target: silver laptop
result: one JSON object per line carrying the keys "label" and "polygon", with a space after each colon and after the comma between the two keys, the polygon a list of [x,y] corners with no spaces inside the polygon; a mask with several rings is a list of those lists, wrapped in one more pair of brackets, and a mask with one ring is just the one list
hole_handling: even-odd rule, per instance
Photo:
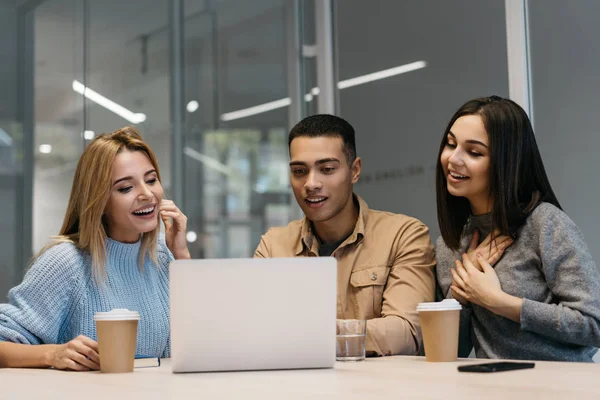
{"label": "silver laptop", "polygon": [[322,368],[334,367],[335,359],[336,291],[337,261],[332,257],[297,258],[176,260],[170,266],[171,345],[172,372],[226,371],[239,370]]}

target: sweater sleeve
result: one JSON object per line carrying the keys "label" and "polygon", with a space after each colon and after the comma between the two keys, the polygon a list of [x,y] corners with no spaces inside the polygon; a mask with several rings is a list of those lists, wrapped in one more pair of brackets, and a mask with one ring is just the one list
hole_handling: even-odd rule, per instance
{"label": "sweater sleeve", "polygon": [[170,263],[175,259],[173,255],[166,244],[165,238],[163,234],[161,234],[158,239],[157,254],[157,259],[159,267],[164,270],[168,272]]}
{"label": "sweater sleeve", "polygon": [[534,223],[539,224],[539,249],[541,261],[547,284],[552,296],[550,303],[539,302],[524,298],[521,314],[521,328],[558,341],[579,345],[600,347],[600,274],[588,250],[581,233],[575,224],[564,213],[553,206],[545,204],[538,207],[542,209],[536,214]]}
{"label": "sweater sleeve", "polygon": [[[169,267],[171,262],[175,259],[173,255],[166,244],[164,234],[159,236],[157,251],[157,258],[160,269],[163,271],[164,275],[162,275],[165,282],[165,286],[168,288],[169,286],[168,280],[169,278]],[[169,331],[169,334],[166,347],[161,355],[161,358],[169,358],[171,351],[171,336]],[[168,294],[168,289],[167,290],[167,296]]]}
{"label": "sweater sleeve", "polygon": [[51,344],[58,343],[61,328],[66,317],[71,304],[75,268],[81,268],[81,256],[75,245],[64,243],[52,247],[43,253],[34,263],[26,274],[21,284],[10,290],[8,295],[9,303],[0,304],[0,341],[6,341],[25,344]]}

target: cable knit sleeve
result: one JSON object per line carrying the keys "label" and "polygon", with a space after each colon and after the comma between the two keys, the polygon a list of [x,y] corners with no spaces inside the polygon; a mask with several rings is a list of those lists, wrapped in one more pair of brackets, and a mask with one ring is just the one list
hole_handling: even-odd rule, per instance
{"label": "cable knit sleeve", "polygon": [[82,256],[80,252],[73,244],[63,243],[50,248],[41,255],[27,272],[21,284],[10,290],[8,295],[9,303],[0,305],[0,340],[25,344],[52,344],[58,342],[61,328],[71,306],[73,288],[77,273],[82,267]]}
{"label": "cable knit sleeve", "polygon": [[174,256],[173,255],[166,244],[165,237],[161,234],[158,239],[157,254],[157,258],[159,267],[167,272],[168,272],[170,262],[174,260]]}
{"label": "cable knit sleeve", "polygon": [[[161,277],[163,280],[163,286],[168,289],[162,294],[167,298],[164,300],[168,303],[169,289],[169,267],[170,263],[174,260],[174,256],[168,248],[165,241],[164,235],[159,236],[159,237],[158,243],[157,254],[158,264],[160,268],[164,273]],[[171,349],[171,336],[169,332],[169,334],[166,347],[163,352],[161,356],[162,358],[166,358],[170,357]]]}
{"label": "cable knit sleeve", "polygon": [[542,204],[532,214],[538,233],[538,244],[542,266],[546,281],[553,298],[549,304],[523,298],[521,317],[521,328],[563,342],[596,347],[600,346],[600,274],[588,250],[580,231],[572,220],[563,212],[549,204]]}

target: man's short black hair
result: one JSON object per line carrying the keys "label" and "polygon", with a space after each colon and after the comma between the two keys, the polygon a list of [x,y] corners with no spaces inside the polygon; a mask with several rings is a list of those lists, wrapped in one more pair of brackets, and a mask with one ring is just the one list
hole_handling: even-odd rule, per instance
{"label": "man's short black hair", "polygon": [[338,137],[342,139],[343,143],[343,150],[346,156],[347,162],[351,165],[356,158],[355,132],[353,127],[345,120],[337,116],[326,114],[319,114],[307,117],[302,120],[291,129],[288,139],[288,146],[290,146],[293,139],[300,137]]}

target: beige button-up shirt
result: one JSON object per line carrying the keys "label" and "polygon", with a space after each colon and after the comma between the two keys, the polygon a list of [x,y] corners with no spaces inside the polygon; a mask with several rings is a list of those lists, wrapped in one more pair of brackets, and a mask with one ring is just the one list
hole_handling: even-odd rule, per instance
{"label": "beige button-up shirt", "polygon": [[[422,342],[419,322],[416,307],[419,302],[429,302],[434,300],[435,283],[433,269],[435,262],[434,252],[427,227],[417,219],[403,215],[373,210],[359,197],[355,195],[359,205],[359,215],[353,232],[331,255],[337,259],[338,270],[337,279],[337,317],[343,319],[367,319],[367,354],[376,355],[417,354]],[[305,218],[291,222],[287,227],[271,228],[262,238],[254,257],[274,257],[319,256],[319,243],[312,231],[310,222]]]}

